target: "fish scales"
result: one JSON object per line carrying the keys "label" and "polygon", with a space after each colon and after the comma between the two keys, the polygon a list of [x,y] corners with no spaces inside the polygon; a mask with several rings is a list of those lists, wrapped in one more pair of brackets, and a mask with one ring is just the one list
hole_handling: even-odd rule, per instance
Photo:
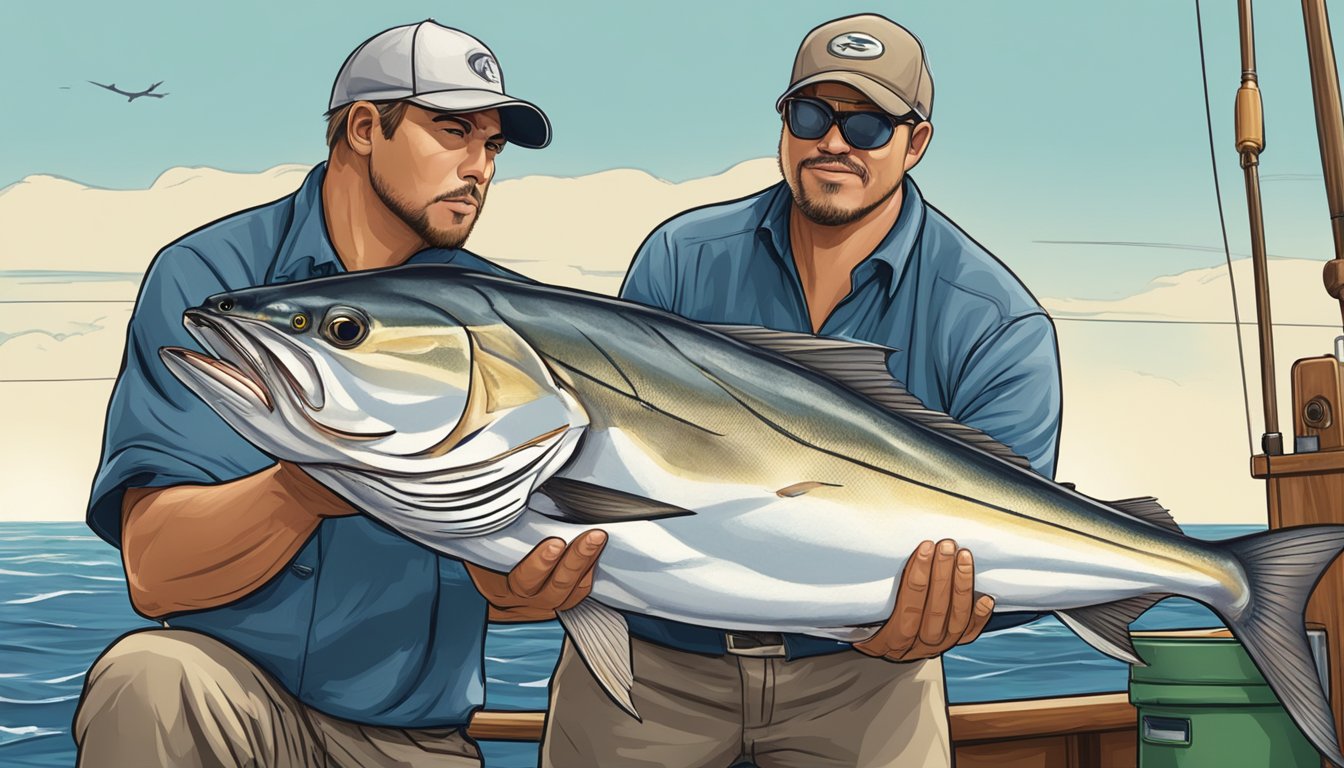
{"label": "fish scales", "polygon": [[[1204,602],[1225,620],[1303,732],[1329,761],[1344,763],[1302,622],[1306,601],[1322,570],[1344,549],[1344,526],[1306,526],[1212,543],[1187,538],[1150,498],[1104,503],[1024,469],[1005,447],[918,404],[874,359],[875,347],[757,329],[709,328],[666,313],[586,293],[496,278],[442,266],[398,268],[246,290],[210,298],[183,318],[204,350],[161,349],[163,363],[245,437],[272,456],[298,464],[361,510],[419,543],[488,568],[507,571],[546,536],[570,539],[593,527],[609,533],[588,601],[558,617],[602,687],[631,714],[629,640],[622,610],[722,628],[806,633],[854,642],[868,637],[893,609],[897,576],[920,540],[952,537],[975,554],[977,590],[994,596],[998,610],[1050,611],[1099,651],[1138,664],[1126,625],[1163,596],[1181,595]],[[292,323],[297,312],[315,322]]]}

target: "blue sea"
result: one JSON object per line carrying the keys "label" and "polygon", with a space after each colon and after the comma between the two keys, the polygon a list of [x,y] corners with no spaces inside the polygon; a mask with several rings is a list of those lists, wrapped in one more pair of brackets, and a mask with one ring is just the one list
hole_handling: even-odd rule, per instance
{"label": "blue sea", "polygon": [[[0,765],[12,768],[31,766],[73,766],[75,754],[69,728],[86,671],[103,649],[124,632],[151,624],[131,611],[117,552],[79,523],[0,523]],[[1073,694],[1124,691],[1127,685],[1127,666],[1091,649],[1052,618],[987,636],[944,657],[949,694],[954,703]],[[546,708],[549,675],[557,657],[562,633],[554,622],[525,625],[502,625],[489,631],[486,647],[487,708],[537,710]],[[1134,626],[1145,630],[1218,626],[1219,622],[1205,607],[1183,599],[1168,599],[1148,612]],[[535,765],[536,745],[485,742],[486,765],[492,768],[521,768]],[[1218,540],[1261,530],[1263,526],[1204,525],[1186,527],[1191,536]]]}

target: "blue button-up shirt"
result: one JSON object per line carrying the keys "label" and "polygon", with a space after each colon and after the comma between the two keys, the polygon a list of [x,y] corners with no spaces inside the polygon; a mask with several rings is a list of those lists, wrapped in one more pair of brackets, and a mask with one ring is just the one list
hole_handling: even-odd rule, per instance
{"label": "blue button-up shirt", "polygon": [[[892,374],[927,405],[985,432],[1029,459],[1037,472],[1053,478],[1060,421],[1061,389],[1056,339],[1052,322],[1030,293],[1006,267],[938,211],[925,203],[913,180],[906,177],[898,220],[874,251],[851,271],[851,291],[825,321],[819,334],[875,343],[895,349],[888,362]],[[667,310],[700,322],[765,326],[776,330],[812,333],[812,325],[789,241],[790,190],[784,182],[741,200],[694,209],[665,222],[643,242],[622,287],[622,297]],[[722,634],[643,616],[630,616],[633,634],[686,650],[723,653]],[[792,657],[849,647],[792,635],[785,640]]]}
{"label": "blue button-up shirt", "polygon": [[[325,519],[284,570],[257,590],[226,606],[168,617],[168,625],[206,632],[242,652],[305,703],[331,715],[367,724],[399,727],[462,726],[483,702],[483,646],[488,610],[461,563],[416,545],[361,515]],[[126,488],[222,483],[250,474],[275,463],[237,434],[163,366],[157,351],[165,345],[201,349],[183,326],[184,310],[219,292],[336,274],[345,270],[327,236],[321,200],[324,163],[313,170],[296,193],[274,202],[219,220],[170,244],[156,257],[146,274],[129,328],[125,358],[108,410],[102,457],[88,507],[88,525],[111,545],[120,546],[122,497]],[[517,276],[468,252],[431,249],[415,254],[410,263],[448,263],[511,277]]]}

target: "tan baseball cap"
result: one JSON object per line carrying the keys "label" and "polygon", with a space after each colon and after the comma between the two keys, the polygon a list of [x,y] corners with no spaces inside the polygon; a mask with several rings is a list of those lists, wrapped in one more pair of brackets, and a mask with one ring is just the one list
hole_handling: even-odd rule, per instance
{"label": "tan baseball cap", "polygon": [[777,102],[777,110],[782,109],[784,100],[800,89],[818,82],[839,82],[857,89],[891,115],[904,115],[912,112],[925,120],[930,119],[933,96],[933,84],[921,42],[907,29],[880,15],[863,14],[836,19],[815,28],[805,37],[796,55],[790,85]]}

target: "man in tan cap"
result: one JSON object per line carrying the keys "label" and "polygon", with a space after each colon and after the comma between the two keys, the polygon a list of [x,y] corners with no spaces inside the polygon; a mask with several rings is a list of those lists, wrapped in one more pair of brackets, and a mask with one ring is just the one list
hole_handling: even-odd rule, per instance
{"label": "man in tan cap", "polygon": [[[1060,381],[1054,329],[1047,315],[1007,268],[924,200],[908,174],[930,146],[933,85],[921,43],[908,30],[880,16],[862,15],[833,20],[809,32],[798,51],[789,85],[777,105],[784,121],[778,150],[783,182],[747,198],[687,211],[662,224],[642,244],[623,285],[622,296],[703,322],[753,325],[867,341],[892,348],[889,369],[923,402],[989,434],[1030,459],[1037,472],[1053,477],[1059,427]],[[941,653],[973,639],[986,627],[993,599],[974,596],[972,554],[946,539],[918,547],[903,573],[891,619],[870,640],[851,645],[806,636],[732,632],[628,614],[634,662],[633,700],[643,720],[635,720],[609,700],[567,644],[552,683],[551,708],[542,750],[542,766],[565,768],[580,766],[729,766],[746,759],[763,768],[835,766],[947,766],[951,763]],[[1028,621],[1029,617],[996,617],[990,628]]]}

